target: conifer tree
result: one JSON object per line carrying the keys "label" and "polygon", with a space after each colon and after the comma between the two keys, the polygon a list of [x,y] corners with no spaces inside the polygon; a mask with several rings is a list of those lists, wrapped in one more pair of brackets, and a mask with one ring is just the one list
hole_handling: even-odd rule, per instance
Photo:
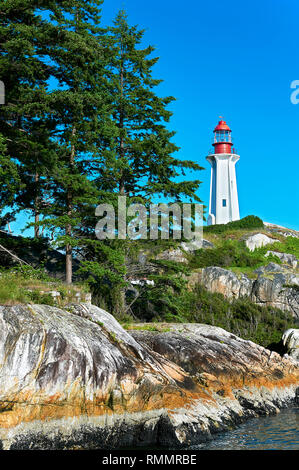
{"label": "conifer tree", "polygon": [[[38,220],[38,206],[42,200],[43,186],[41,182],[41,176],[52,160],[48,146],[49,142],[49,131],[40,131],[43,127],[43,119],[47,111],[47,83],[51,75],[50,68],[39,54],[41,45],[47,41],[46,27],[47,23],[36,10],[45,7],[48,2],[35,0],[9,0],[0,5],[1,18],[0,23],[0,79],[5,83],[5,104],[0,107],[0,129],[4,138],[7,151],[6,155],[10,160],[10,168],[15,167],[14,182],[10,180],[10,187],[14,194],[14,202],[10,204],[14,209],[11,213],[20,211],[24,209],[30,209],[35,216],[35,220]],[[38,226],[35,225],[35,235],[38,235]]]}
{"label": "conifer tree", "polygon": [[52,62],[51,72],[59,84],[49,95],[49,121],[53,127],[52,141],[56,144],[57,164],[53,172],[53,201],[43,222],[46,226],[56,230],[56,241],[61,245],[65,245],[66,259],[66,281],[69,285],[72,281],[72,269],[73,249],[84,243],[75,236],[75,231],[81,226],[84,215],[91,205],[95,207],[97,200],[97,191],[93,182],[95,169],[97,165],[95,155],[98,151],[99,144],[106,125],[105,117],[104,74],[104,53],[97,39],[101,31],[99,27],[101,0],[66,0],[62,4],[56,3],[52,10],[51,20],[53,24],[47,51]]}
{"label": "conifer tree", "polygon": [[17,167],[7,153],[4,136],[0,134],[0,179],[1,183],[0,190],[0,214],[5,208],[7,212],[0,217],[0,227],[5,229],[5,225],[11,221],[14,213],[13,206],[14,206],[15,194],[20,184],[19,176],[17,171]]}
{"label": "conifer tree", "polygon": [[[201,181],[195,180],[188,181],[178,177],[184,174],[186,170],[201,170],[202,168],[194,162],[178,159],[173,155],[180,149],[172,142],[175,132],[168,130],[168,124],[172,114],[167,107],[175,99],[172,97],[159,97],[155,89],[162,81],[153,78],[152,69],[159,59],[151,56],[155,49],[151,46],[143,48],[142,43],[144,32],[136,27],[129,26],[125,11],[120,11],[113,24],[101,38],[101,42],[110,55],[107,70],[107,75],[110,99],[111,128],[111,138],[99,154],[99,174],[97,182],[102,198],[100,202],[108,202],[116,207],[118,195],[127,196],[127,203],[140,202],[148,206],[158,195],[171,201],[201,201],[195,193]],[[120,303],[120,312],[125,310],[124,286],[130,275],[130,269],[127,262],[132,248],[132,242],[125,240],[90,240],[86,254],[85,269],[96,274],[97,284],[103,286],[108,285],[110,293],[116,289],[115,297]],[[90,236],[94,235],[95,220],[91,218],[92,222]],[[85,231],[89,229],[86,223]]]}
{"label": "conifer tree", "polygon": [[[86,206],[90,205],[96,192],[91,180],[95,165],[92,155],[99,146],[101,130],[105,125],[103,102],[103,50],[95,38],[99,34],[100,8],[103,0],[66,0],[62,2],[43,0],[8,0],[5,5],[1,5],[1,21],[0,28],[1,48],[0,52],[1,78],[6,84],[7,105],[1,109],[0,129],[4,135],[9,157],[17,166],[21,184],[14,200],[17,210],[30,209],[34,215],[35,236],[40,236],[40,224],[55,233],[58,242],[66,246],[66,282],[72,282],[72,251],[76,242],[73,236],[73,228],[78,224]],[[47,15],[41,15],[39,10],[47,10]]]}
{"label": "conifer tree", "polygon": [[111,53],[108,69],[109,88],[111,99],[111,112],[113,124],[117,134],[108,153],[103,155],[103,164],[101,168],[101,184],[104,188],[108,182],[109,187],[120,194],[131,196],[141,196],[144,200],[149,199],[158,194],[177,200],[185,196],[190,199],[200,201],[195,192],[200,184],[198,180],[175,182],[177,176],[184,174],[184,170],[201,170],[202,168],[194,162],[177,159],[172,155],[180,149],[171,140],[176,133],[168,130],[167,125],[172,114],[166,107],[175,99],[171,96],[162,98],[155,93],[155,89],[162,81],[152,78],[152,69],[159,59],[151,57],[155,49],[151,46],[141,48],[144,31],[128,25],[126,13],[121,10],[115,19],[113,27],[108,28],[108,33],[103,39]]}

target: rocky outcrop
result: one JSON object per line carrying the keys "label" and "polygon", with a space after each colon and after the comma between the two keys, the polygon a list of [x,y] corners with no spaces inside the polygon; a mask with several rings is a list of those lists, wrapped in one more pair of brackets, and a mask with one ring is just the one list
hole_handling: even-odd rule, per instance
{"label": "rocky outcrop", "polygon": [[259,248],[266,245],[275,243],[276,242],[280,242],[279,240],[271,238],[264,234],[260,233],[252,235],[250,235],[247,239],[246,237],[245,243],[249,250],[253,251],[257,248]]}
{"label": "rocky outcrop", "polygon": [[84,304],[72,304],[67,310],[41,305],[0,307],[0,442],[3,449],[28,449],[115,448],[123,446],[156,445],[177,446],[186,445],[210,438],[212,434],[252,416],[274,412],[294,398],[299,378],[299,369],[290,359],[281,357],[249,341],[245,341],[219,328],[203,325],[167,325],[168,332],[126,332],[110,314],[95,306]]}
{"label": "rocky outcrop", "polygon": [[294,269],[296,269],[298,265],[298,260],[295,255],[290,254],[286,253],[282,253],[275,251],[270,251],[272,250],[268,251],[267,252],[265,256],[267,257],[271,255],[274,256],[278,257],[282,262],[288,265]]}
{"label": "rocky outcrop", "polygon": [[212,292],[217,292],[222,294],[229,299],[245,297],[249,298],[254,302],[261,305],[269,305],[291,313],[295,317],[299,318],[299,278],[297,273],[283,266],[273,263],[269,263],[269,265],[260,268],[256,270],[257,278],[252,280],[243,274],[237,274],[229,270],[214,266],[205,268],[192,274],[189,280],[189,285],[200,283],[207,289]]}
{"label": "rocky outcrop", "polygon": [[255,302],[259,304],[271,305],[281,309],[281,310],[288,311],[299,319],[299,279],[298,275],[280,265],[271,262],[270,264],[257,270],[258,276],[257,280],[253,284],[251,295],[251,299]]}
{"label": "rocky outcrop", "polygon": [[188,263],[187,253],[192,253],[197,250],[202,248],[205,249],[213,248],[214,247],[213,243],[207,240],[203,239],[204,240],[186,242],[182,242],[179,247],[163,251],[156,256],[156,260],[162,260],[173,261],[183,263]]}
{"label": "rocky outcrop", "polygon": [[[252,291],[253,281],[243,274],[239,276],[233,272],[229,270],[218,267],[212,266],[203,269],[197,274],[197,278],[198,282],[204,286],[208,290],[212,292],[217,292],[223,294],[226,298],[230,299],[244,297],[249,296],[251,291]],[[196,278],[194,276],[193,281],[194,282]]]}
{"label": "rocky outcrop", "polygon": [[288,356],[292,357],[294,359],[299,362],[299,329],[289,329],[283,334],[282,341],[284,346],[286,347]]}
{"label": "rocky outcrop", "polygon": [[291,229],[278,225],[266,222],[264,222],[264,225],[270,233],[277,234],[286,237],[290,237],[299,238],[299,231],[298,231]]}
{"label": "rocky outcrop", "polygon": [[188,263],[188,261],[184,252],[184,251],[179,248],[175,248],[177,249],[172,249],[166,250],[158,254],[156,257],[157,260],[161,260],[172,261],[182,263]]}

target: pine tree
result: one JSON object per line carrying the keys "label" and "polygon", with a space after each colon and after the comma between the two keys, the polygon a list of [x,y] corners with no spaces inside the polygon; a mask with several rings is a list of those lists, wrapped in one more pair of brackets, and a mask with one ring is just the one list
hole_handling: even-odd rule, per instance
{"label": "pine tree", "polygon": [[[77,244],[73,230],[80,222],[84,213],[95,200],[96,190],[92,182],[92,176],[96,163],[93,156],[101,144],[101,134],[107,131],[105,116],[103,89],[103,74],[104,52],[96,38],[100,31],[99,25],[101,0],[66,0],[62,2],[44,0],[9,0],[1,8],[0,36],[1,40],[1,79],[6,83],[7,103],[1,114],[0,129],[5,137],[9,158],[16,163],[21,182],[14,199],[16,210],[29,209],[33,212],[35,236],[40,236],[41,225],[51,232],[58,243],[66,245],[66,281],[71,284],[73,247]],[[40,15],[39,10],[47,10],[47,15]]]}
{"label": "pine tree", "polygon": [[[35,217],[35,222],[39,220],[38,207],[42,199],[43,188],[42,177],[50,163],[53,156],[49,149],[49,132],[43,127],[43,120],[47,110],[47,84],[51,74],[50,68],[39,54],[42,43],[47,43],[47,23],[36,11],[48,3],[36,0],[10,0],[1,5],[0,36],[0,61],[1,79],[5,84],[5,104],[0,107],[0,129],[3,135],[7,151],[6,155],[10,160],[9,166],[15,168],[14,175],[14,183],[10,180],[10,189],[14,191],[14,202],[10,201],[11,215],[24,209],[31,210]],[[38,235],[38,225],[35,223],[35,235]]]}
{"label": "pine tree", "polygon": [[[194,162],[178,159],[173,155],[180,149],[172,142],[175,132],[168,130],[168,124],[172,114],[168,109],[168,105],[175,99],[172,97],[160,98],[154,90],[162,81],[152,78],[152,69],[159,59],[152,57],[154,47],[141,48],[144,32],[128,25],[126,13],[122,10],[117,16],[112,27],[101,38],[101,43],[109,55],[107,75],[110,99],[111,129],[110,140],[106,142],[106,147],[102,147],[99,153],[99,175],[97,181],[101,196],[101,202],[107,202],[117,207],[117,196],[126,196],[128,204],[132,202],[141,202],[147,206],[160,196],[173,202],[186,200],[201,202],[196,192],[201,181],[195,180],[188,181],[177,178],[185,174],[185,170],[201,170],[202,168]],[[86,271],[95,273],[95,284],[104,289],[107,285],[110,293],[116,291],[115,296],[119,302],[122,313],[126,310],[124,294],[126,282],[131,275],[128,260],[131,256],[132,242],[125,240],[96,240],[94,234],[95,220],[91,217],[89,234],[91,238],[85,256],[88,261],[84,263]],[[88,223],[85,223],[85,234],[88,229]]]}
{"label": "pine tree", "polygon": [[179,160],[172,155],[180,149],[171,140],[175,133],[166,128],[172,114],[166,107],[175,99],[171,97],[160,98],[153,90],[162,82],[152,77],[152,68],[159,59],[150,57],[154,51],[153,47],[140,48],[144,32],[128,25],[126,12],[120,11],[104,40],[111,54],[108,72],[110,94],[112,98],[111,107],[112,120],[117,134],[113,142],[113,146],[109,148],[109,154],[103,155],[103,164],[101,170],[101,184],[104,188],[107,181],[110,188],[121,194],[129,196],[141,196],[144,200],[149,199],[158,194],[177,200],[184,196],[193,200],[200,201],[195,192],[200,184],[198,180],[175,182],[177,176],[184,174],[184,170],[202,170],[200,166],[191,161]]}
{"label": "pine tree", "polygon": [[20,183],[19,174],[18,176],[17,167],[7,153],[7,149],[5,143],[5,139],[0,133],[0,179],[1,183],[0,192],[0,214],[5,208],[7,212],[0,217],[0,227],[4,228],[6,224],[11,221],[14,213],[13,209],[15,197],[15,193],[19,187]]}
{"label": "pine tree", "polygon": [[84,243],[75,236],[83,222],[84,216],[91,206],[95,208],[97,201],[97,191],[93,182],[95,170],[97,166],[96,156],[106,124],[105,117],[104,67],[105,61],[104,52],[97,39],[101,31],[99,27],[101,0],[67,0],[61,4],[56,4],[51,17],[53,25],[47,50],[52,62],[51,72],[59,84],[49,95],[49,120],[54,129],[51,140],[56,144],[57,164],[53,173],[53,201],[43,221],[46,226],[56,230],[56,242],[65,246],[66,258],[66,281],[69,285],[72,281],[72,270],[73,250]]}

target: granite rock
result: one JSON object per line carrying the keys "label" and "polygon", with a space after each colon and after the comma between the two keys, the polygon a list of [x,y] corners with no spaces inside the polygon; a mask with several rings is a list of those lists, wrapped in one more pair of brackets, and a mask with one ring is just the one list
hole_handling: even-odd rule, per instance
{"label": "granite rock", "polygon": [[215,433],[228,428],[252,416],[276,412],[295,398],[298,385],[299,369],[290,358],[283,358],[249,341],[245,341],[219,328],[203,325],[168,325],[169,332],[161,333],[124,330],[111,314],[97,307],[87,304],[73,304],[64,309],[42,305],[1,306],[0,311],[0,445],[3,449],[91,449],[114,448],[124,446],[185,446],[208,439]]}

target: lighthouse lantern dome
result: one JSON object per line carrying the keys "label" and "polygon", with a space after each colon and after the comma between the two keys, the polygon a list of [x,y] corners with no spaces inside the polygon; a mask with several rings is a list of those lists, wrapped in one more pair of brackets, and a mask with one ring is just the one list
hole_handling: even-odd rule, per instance
{"label": "lighthouse lantern dome", "polygon": [[214,132],[214,139],[213,143],[215,154],[226,153],[230,154],[231,152],[232,144],[233,146],[231,135],[231,130],[224,120],[220,120],[218,124],[215,128],[213,132]]}

